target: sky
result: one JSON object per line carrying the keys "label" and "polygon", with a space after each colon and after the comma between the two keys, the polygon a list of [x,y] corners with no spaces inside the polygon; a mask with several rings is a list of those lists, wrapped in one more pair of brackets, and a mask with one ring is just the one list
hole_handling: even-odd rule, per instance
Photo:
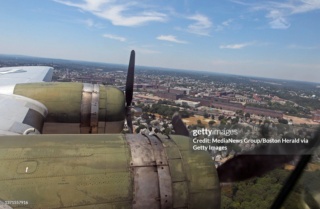
{"label": "sky", "polygon": [[136,65],[147,66],[208,71],[241,75],[246,75],[284,79],[320,82],[320,0],[294,0],[272,1],[248,0],[141,0],[137,1],[105,0],[1,0],[0,4],[0,54],[10,54],[89,61],[120,64],[127,64],[131,49],[136,50]]}

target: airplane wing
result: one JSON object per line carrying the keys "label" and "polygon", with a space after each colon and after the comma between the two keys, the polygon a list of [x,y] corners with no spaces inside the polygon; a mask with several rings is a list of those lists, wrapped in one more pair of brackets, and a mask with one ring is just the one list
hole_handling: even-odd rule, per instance
{"label": "airplane wing", "polygon": [[0,68],[0,135],[30,134],[36,134],[41,133],[44,121],[48,111],[46,107],[41,103],[23,96],[13,95],[14,87],[15,89],[16,84],[23,83],[42,82],[46,82],[51,81],[53,72],[53,68],[49,67],[41,66],[20,66],[16,67],[8,67]]}
{"label": "airplane wing", "polygon": [[51,82],[53,72],[53,68],[52,67],[42,66],[19,66],[15,67],[6,67],[0,68],[0,94],[13,94],[13,91],[16,84],[21,83],[47,82]]}

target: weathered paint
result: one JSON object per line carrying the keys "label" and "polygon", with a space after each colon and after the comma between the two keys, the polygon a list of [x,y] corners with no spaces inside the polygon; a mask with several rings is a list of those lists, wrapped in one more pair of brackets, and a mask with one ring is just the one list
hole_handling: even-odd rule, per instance
{"label": "weathered paint", "polygon": [[[12,200],[23,200],[28,202],[27,208],[63,208],[80,206],[90,208],[96,207],[107,208],[130,208],[132,200],[132,177],[127,165],[130,160],[128,147],[123,135],[44,135],[30,137],[1,137],[0,154],[0,199],[5,201]],[[20,206],[14,204],[10,206],[14,208]],[[28,172],[25,171],[28,166]]]}
{"label": "weathered paint", "polygon": [[14,90],[14,94],[21,95],[38,101],[45,105],[48,109],[48,114],[46,120],[48,122],[65,122],[74,123],[80,121],[81,95],[82,91],[82,83],[27,83],[25,84],[17,84]]}
{"label": "weathered paint", "polygon": [[[219,180],[217,172],[210,157],[209,158],[208,152],[202,151],[194,151],[190,145],[190,139],[186,137],[176,135],[172,135],[169,137],[173,140],[165,142],[167,148],[173,146],[173,143],[175,143],[179,150],[181,158],[182,170],[176,169],[177,175],[187,179],[186,184],[182,183],[185,181],[179,181],[177,185],[174,184],[174,189],[173,194],[177,193],[176,201],[182,202],[186,195],[188,200],[187,205],[179,205],[179,207],[196,208],[205,208],[209,209],[214,208],[220,208],[220,201],[221,201]],[[172,160],[178,160],[176,152],[173,156]],[[189,191],[187,195],[185,191]],[[180,172],[184,172],[185,176],[184,175]],[[187,186],[189,188],[185,190]],[[181,198],[177,197],[181,196]]]}
{"label": "weathered paint", "polygon": [[[99,94],[96,95],[95,92],[83,94],[84,88],[84,84],[80,83],[60,83],[39,83],[17,84],[14,91],[14,94],[21,95],[38,101],[44,104],[48,109],[48,114],[45,123],[64,123],[73,124],[78,123],[81,128],[81,130],[72,133],[119,133],[123,128],[125,116],[125,100],[123,92],[115,87],[99,85]],[[86,116],[83,109],[84,107],[88,107],[88,114],[92,113],[92,107],[95,107],[94,112],[98,112],[98,117],[90,115]],[[88,99],[83,98],[84,95],[88,95]],[[93,117],[95,121],[90,121]],[[43,132],[48,132],[45,128]],[[55,131],[59,133],[59,129]],[[84,120],[86,117],[88,121]],[[97,118],[99,122],[97,123]]]}
{"label": "weathered paint", "polygon": [[[171,138],[162,135],[154,136],[132,135],[108,134],[106,135],[56,135],[18,136],[4,136],[0,138],[0,201],[17,200],[28,201],[26,208],[115,208],[128,209],[138,205],[147,206],[143,204],[137,204],[137,189],[149,188],[150,185],[154,185],[157,192],[149,200],[161,208],[179,208],[200,209],[205,208],[216,209],[220,208],[220,192],[217,174],[208,153],[201,151],[190,151],[189,146],[189,138],[181,136],[171,136]],[[135,148],[143,150],[146,144],[134,144],[134,148],[128,143],[133,136],[146,142],[150,141],[148,151],[151,146],[154,152],[142,152],[151,154],[152,160],[136,160],[139,156],[139,151],[133,154]],[[149,175],[150,179],[143,177],[145,167],[148,172],[152,171],[154,175]],[[135,163],[147,163],[147,166],[143,166],[138,169],[134,169]],[[161,161],[167,169],[164,174],[158,171],[162,168]],[[14,205],[10,207],[16,208],[23,205]],[[176,149],[177,153],[169,152]],[[169,187],[164,185],[170,183]],[[163,180],[167,181],[161,184]]]}

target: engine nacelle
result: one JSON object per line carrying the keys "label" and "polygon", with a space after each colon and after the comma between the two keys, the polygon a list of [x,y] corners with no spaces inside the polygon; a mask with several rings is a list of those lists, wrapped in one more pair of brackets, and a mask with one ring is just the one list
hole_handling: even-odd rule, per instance
{"label": "engine nacelle", "polygon": [[17,84],[14,90],[14,94],[21,95],[38,101],[45,105],[48,109],[48,112],[43,129],[43,134],[58,133],[64,134],[93,133],[119,133],[123,128],[125,116],[125,99],[122,91],[115,87],[95,84],[77,83],[37,83]]}
{"label": "engine nacelle", "polygon": [[[190,138],[176,135],[175,136],[130,134],[125,135],[117,134],[108,134],[104,135],[45,135],[23,136],[5,136],[1,138],[0,151],[0,199],[7,201],[10,206],[22,208],[50,208],[87,208],[158,209],[184,208],[193,209],[220,209],[220,187],[217,172],[209,153],[204,151],[193,151],[191,146]],[[11,203],[7,200],[19,200],[19,202]]]}

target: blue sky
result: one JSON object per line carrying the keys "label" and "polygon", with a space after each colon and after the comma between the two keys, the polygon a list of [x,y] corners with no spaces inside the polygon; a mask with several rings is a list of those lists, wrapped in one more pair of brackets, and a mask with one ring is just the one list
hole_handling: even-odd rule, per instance
{"label": "blue sky", "polygon": [[199,70],[256,76],[320,82],[320,0],[255,1],[251,0],[237,0],[221,1],[203,0],[199,1],[183,0],[141,0],[137,1],[103,0],[1,0],[0,4],[0,54],[12,54],[113,63],[127,64],[130,50],[135,49],[137,55],[136,60],[137,65]]}

